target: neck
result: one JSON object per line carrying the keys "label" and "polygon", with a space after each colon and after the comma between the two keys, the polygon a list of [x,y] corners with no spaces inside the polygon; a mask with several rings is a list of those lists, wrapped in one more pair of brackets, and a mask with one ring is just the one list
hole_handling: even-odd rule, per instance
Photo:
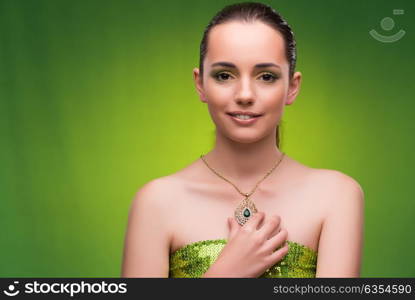
{"label": "neck", "polygon": [[[248,143],[241,143],[222,136],[216,133],[216,140],[214,149],[204,156],[209,165],[227,179],[232,181],[236,184],[251,185],[262,179],[265,175],[276,163],[281,158],[282,153],[276,145],[276,141],[275,134],[254,142]],[[278,167],[273,172],[277,172]]]}

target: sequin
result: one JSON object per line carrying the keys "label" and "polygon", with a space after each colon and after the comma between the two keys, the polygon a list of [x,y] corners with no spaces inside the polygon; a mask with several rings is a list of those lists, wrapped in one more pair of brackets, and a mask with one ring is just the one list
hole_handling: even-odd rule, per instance
{"label": "sequin", "polygon": [[[169,277],[174,278],[194,278],[201,277],[215,261],[227,242],[225,239],[218,239],[214,240],[205,240],[192,243],[185,246],[179,249],[170,255],[169,272]],[[315,278],[318,253],[311,248],[295,242],[287,241],[289,248],[288,252],[281,261],[265,271],[260,278]]]}

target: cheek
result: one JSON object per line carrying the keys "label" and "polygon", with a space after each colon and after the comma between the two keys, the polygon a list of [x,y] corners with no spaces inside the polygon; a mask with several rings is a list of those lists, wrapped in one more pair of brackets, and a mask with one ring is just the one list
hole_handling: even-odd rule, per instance
{"label": "cheek", "polygon": [[281,111],[281,109],[284,105],[286,98],[286,93],[285,88],[281,87],[279,88],[275,88],[263,91],[261,98],[262,99],[267,111],[274,112]]}
{"label": "cheek", "polygon": [[206,96],[212,107],[221,107],[225,106],[226,107],[229,103],[229,99],[232,99],[233,91],[231,87],[229,86],[211,85],[213,86],[206,86],[205,91]]}

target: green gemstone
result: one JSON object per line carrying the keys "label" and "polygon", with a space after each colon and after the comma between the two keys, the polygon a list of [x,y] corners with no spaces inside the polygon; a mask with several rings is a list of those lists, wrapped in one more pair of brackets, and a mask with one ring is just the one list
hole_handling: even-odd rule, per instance
{"label": "green gemstone", "polygon": [[246,208],[243,213],[244,217],[248,218],[251,214],[248,208]]}

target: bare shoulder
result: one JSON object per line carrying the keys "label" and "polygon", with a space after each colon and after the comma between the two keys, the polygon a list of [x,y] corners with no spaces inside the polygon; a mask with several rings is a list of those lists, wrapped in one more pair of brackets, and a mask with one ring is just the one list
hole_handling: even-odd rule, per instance
{"label": "bare shoulder", "polygon": [[296,180],[301,180],[301,184],[305,187],[305,191],[310,195],[312,195],[316,198],[322,200],[325,206],[331,206],[342,201],[347,201],[362,202],[364,197],[363,189],[357,180],[350,176],[338,170],[313,168],[305,165],[295,160],[290,158],[289,161],[290,168],[293,176],[295,175]]}
{"label": "bare shoulder", "polygon": [[326,218],[330,216],[335,216],[342,213],[350,212],[350,215],[355,214],[359,214],[363,211],[364,201],[364,193],[363,189],[357,180],[341,171],[329,169],[311,169],[309,179],[309,181],[312,185],[312,189],[321,201],[325,217]]}
{"label": "bare shoulder", "polygon": [[135,195],[133,200],[133,204],[139,204],[135,202],[140,202],[141,204],[146,206],[149,205],[153,207],[157,207],[161,209],[165,209],[168,208],[169,204],[170,195],[174,194],[177,189],[177,180],[172,176],[165,176],[153,179],[147,182],[139,188]]}
{"label": "bare shoulder", "polygon": [[169,199],[165,197],[166,183],[163,177],[149,181],[139,188],[134,197],[131,203],[126,234],[123,260],[122,275],[129,277],[168,277],[168,257],[172,235],[171,226],[171,218],[169,218],[169,209],[171,206]]}
{"label": "bare shoulder", "polygon": [[135,199],[137,199],[139,195],[143,198],[147,198],[147,196],[153,196],[160,195],[163,190],[164,187],[166,187],[166,182],[169,182],[164,178],[166,177],[160,177],[151,180],[145,183],[140,187],[138,189],[135,196]]}
{"label": "bare shoulder", "polygon": [[320,185],[324,185],[329,188],[332,188],[344,190],[358,190],[362,191],[360,184],[352,177],[342,172],[337,170],[327,169],[312,169],[312,176],[316,183]]}
{"label": "bare shoulder", "polygon": [[302,163],[295,159],[285,155],[285,162],[290,172],[295,172],[296,175],[305,176],[312,180],[321,180],[325,181],[328,180],[334,183],[335,181],[342,182],[347,182],[352,183],[353,181],[357,183],[353,178],[339,171],[330,169],[324,169],[314,168],[306,165]]}
{"label": "bare shoulder", "polygon": [[183,198],[185,186],[195,178],[195,165],[197,165],[197,161],[179,170],[174,173],[159,177],[151,180],[142,185],[138,190],[135,195],[132,206],[140,207],[144,210],[151,211],[157,213],[158,217],[163,217],[167,221],[180,204]]}
{"label": "bare shoulder", "polygon": [[352,198],[363,198],[363,189],[357,180],[350,176],[342,172],[337,170],[325,169],[314,169],[313,174],[313,179],[318,186],[324,188],[327,194],[331,196],[335,196],[339,199],[346,198],[353,196]]}
{"label": "bare shoulder", "polygon": [[[337,170],[325,169],[312,169],[310,172],[310,182],[313,184],[315,193],[320,201],[323,221],[319,241],[318,251],[319,255],[316,277],[358,277],[360,273],[361,253],[363,242],[364,206],[364,193],[362,188],[358,181],[351,176]],[[341,261],[338,257],[342,257]]]}

